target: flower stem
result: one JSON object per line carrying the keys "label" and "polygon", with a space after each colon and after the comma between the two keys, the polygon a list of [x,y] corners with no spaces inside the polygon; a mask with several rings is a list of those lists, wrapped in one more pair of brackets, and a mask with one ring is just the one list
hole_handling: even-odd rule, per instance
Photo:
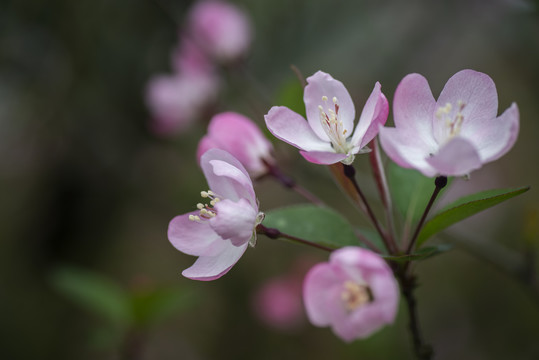
{"label": "flower stem", "polygon": [[296,183],[296,181],[290,177],[284,174],[277,166],[264,161],[265,164],[268,169],[270,175],[280,182],[283,186],[294,191],[309,201],[316,205],[321,206],[325,206],[324,202],[316,196],[306,189]]}
{"label": "flower stem", "polygon": [[432,358],[433,354],[433,350],[431,346],[425,343],[419,327],[419,321],[417,311],[417,306],[414,291],[417,286],[415,275],[407,275],[407,271],[403,268],[398,274],[398,278],[401,285],[402,294],[406,301],[409,313],[409,328],[412,338],[415,353],[418,360],[428,360]]}
{"label": "flower stem", "polygon": [[435,180],[435,188],[419,222],[411,239],[406,251],[406,254],[410,254],[414,247],[417,238],[422,227],[429,212],[437,197],[440,192],[447,184],[447,177],[443,176],[438,176]]}
{"label": "flower stem", "polygon": [[378,232],[383,240],[386,247],[390,254],[396,254],[397,250],[392,241],[388,240],[388,237],[381,227],[375,215],[367,201],[367,200],[360,188],[355,178],[355,168],[351,165],[343,165],[344,174],[350,181],[353,185],[363,204],[367,215]]}
{"label": "flower stem", "polygon": [[265,227],[264,225],[260,224],[256,227],[256,231],[258,234],[262,234],[272,239],[283,238],[299,243],[320,249],[326,251],[331,252],[335,249],[318,244],[290,235],[280,232],[278,229]]}
{"label": "flower stem", "polygon": [[372,169],[379,193],[383,203],[386,215],[386,219],[388,230],[388,240],[392,242],[392,246],[399,251],[397,244],[395,242],[395,226],[393,216],[393,208],[391,196],[387,182],[387,180],[381,157],[377,138],[375,137],[372,142],[372,150],[369,154]]}

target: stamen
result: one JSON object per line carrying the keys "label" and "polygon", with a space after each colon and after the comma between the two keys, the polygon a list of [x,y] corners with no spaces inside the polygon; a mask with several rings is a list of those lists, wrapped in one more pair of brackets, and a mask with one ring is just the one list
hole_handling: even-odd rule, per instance
{"label": "stamen", "polygon": [[204,204],[200,203],[198,203],[197,206],[198,209],[200,210],[204,208],[206,206]]}
{"label": "stamen", "polygon": [[341,295],[341,298],[344,303],[344,305],[348,311],[353,311],[359,307],[364,305],[372,300],[371,297],[370,291],[368,287],[349,280],[347,280],[343,285],[344,289]]}
{"label": "stamen", "polygon": [[322,100],[323,102],[327,102],[328,99],[327,96],[322,96]]}

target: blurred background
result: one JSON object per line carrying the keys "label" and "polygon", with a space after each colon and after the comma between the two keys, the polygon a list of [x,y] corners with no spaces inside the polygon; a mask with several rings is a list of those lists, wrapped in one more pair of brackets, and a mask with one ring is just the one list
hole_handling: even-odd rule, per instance
{"label": "blurred background", "polygon": [[[184,0],[47,0],[1,1],[0,10],[0,359],[408,359],[413,358],[407,327],[408,316],[402,302],[397,321],[366,340],[345,344],[326,329],[311,327],[300,312],[291,324],[274,324],[261,314],[258,292],[266,282],[289,276],[300,278],[310,264],[326,259],[326,253],[260,237],[257,248],[249,250],[227,276],[208,284],[185,279],[179,274],[195,260],[175,250],[166,239],[167,224],[174,216],[193,210],[206,183],[194,155],[212,112],[233,110],[245,114],[262,126],[263,116],[272,105],[302,106],[302,90],[290,64],[296,65],[306,77],[321,69],[346,84],[359,112],[377,80],[390,101],[398,83],[407,73],[418,72],[428,78],[436,98],[449,76],[468,67],[491,75],[498,88],[500,113],[516,100],[521,114],[521,132],[515,147],[503,158],[473,173],[469,181],[456,180],[447,198],[490,188],[532,185],[531,191],[448,230],[444,241],[456,243],[452,251],[417,265],[419,317],[428,342],[434,346],[437,359],[539,359],[539,307],[529,287],[478,256],[466,243],[467,239],[490,245],[496,254],[510,264],[538,256],[539,181],[537,164],[539,125],[539,2],[520,0],[401,1],[283,0],[233,0],[250,18],[253,40],[240,65],[219,67],[220,90],[211,108],[183,131],[173,134],[155,133],[146,102],[146,86],[154,75],[172,73],[171,56],[193,2]],[[362,221],[323,167],[305,162],[295,149],[270,137],[283,170],[357,223]],[[256,184],[262,211],[305,200],[267,179]],[[374,190],[368,168],[359,162],[361,185]],[[291,293],[298,292],[301,284],[291,280]]]}

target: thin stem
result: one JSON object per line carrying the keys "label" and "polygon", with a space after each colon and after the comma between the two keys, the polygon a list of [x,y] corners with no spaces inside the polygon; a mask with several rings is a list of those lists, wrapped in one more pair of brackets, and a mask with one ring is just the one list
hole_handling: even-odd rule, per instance
{"label": "thin stem", "polygon": [[309,201],[316,205],[321,206],[325,206],[324,202],[315,195],[306,189],[296,183],[296,181],[290,177],[284,174],[277,166],[264,161],[270,175],[280,182],[283,186],[294,191]]}
{"label": "thin stem", "polygon": [[295,74],[298,79],[300,83],[304,89],[307,84],[305,78],[301,72],[298,67],[292,64],[290,67]]}
{"label": "thin stem", "polygon": [[425,343],[419,327],[419,321],[417,311],[417,306],[414,291],[417,285],[415,276],[407,275],[406,269],[403,269],[398,276],[401,286],[401,290],[404,298],[405,298],[409,313],[409,329],[411,334],[415,352],[418,360],[428,360],[432,358],[433,354],[433,350],[431,346]]}
{"label": "thin stem", "polygon": [[392,244],[395,249],[399,250],[395,240],[395,226],[393,216],[393,206],[391,196],[387,182],[387,180],[381,158],[377,138],[375,137],[372,142],[372,151],[369,153],[371,165],[378,190],[384,206],[386,217],[386,221],[388,229],[388,239]]}
{"label": "thin stem", "polygon": [[378,247],[365,236],[360,232],[357,229],[355,232],[360,241],[366,245],[372,251],[376,253],[381,254],[382,252]]}
{"label": "thin stem", "polygon": [[258,234],[262,234],[272,239],[283,238],[305,245],[317,248],[325,251],[332,252],[334,249],[318,244],[287,234],[281,232],[277,229],[273,228],[268,228],[261,224],[256,227],[256,231]]}
{"label": "thin stem", "polygon": [[378,232],[383,240],[386,247],[390,254],[397,254],[397,249],[393,245],[392,241],[388,241],[388,237],[381,227],[375,215],[367,201],[367,200],[360,188],[355,178],[355,170],[353,166],[349,165],[343,165],[344,173],[346,177],[350,180],[354,187],[361,200],[364,205],[367,215]]}
{"label": "thin stem", "polygon": [[411,239],[406,251],[406,254],[410,254],[413,249],[416,240],[422,227],[429,212],[437,197],[440,192],[447,184],[447,177],[443,176],[438,176],[435,180],[435,188],[419,222]]}

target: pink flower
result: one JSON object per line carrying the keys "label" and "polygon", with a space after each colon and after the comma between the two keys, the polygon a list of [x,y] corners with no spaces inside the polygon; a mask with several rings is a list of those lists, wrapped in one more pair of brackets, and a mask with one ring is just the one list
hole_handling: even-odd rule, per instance
{"label": "pink flower", "polygon": [[254,299],[255,310],[258,317],[267,325],[278,330],[287,331],[291,331],[296,329],[301,325],[304,320],[303,308],[301,298],[301,278],[284,276],[271,279],[258,290]]}
{"label": "pink flower", "polygon": [[251,41],[251,27],[246,14],[234,5],[221,1],[208,0],[197,2],[189,14],[189,31],[195,41],[210,55],[220,61],[229,61],[237,59],[243,55],[247,50]]}
{"label": "pink flower", "polygon": [[153,119],[152,128],[156,133],[161,134],[179,133],[189,127],[192,122],[197,119],[208,105],[216,99],[218,91],[218,79],[211,74],[180,74],[178,75],[163,75],[157,76],[151,79],[147,87],[146,101]]}
{"label": "pink flower", "polygon": [[435,101],[427,81],[424,77],[418,74],[409,74],[401,81],[395,93],[394,102],[394,114],[395,128],[381,128],[380,133],[381,144],[388,156],[399,165],[406,168],[415,168],[427,176],[432,177],[437,175],[454,176],[466,175],[486,163],[496,160],[509,151],[516,140],[519,129],[519,114],[517,106],[514,102],[501,116],[497,117],[498,103],[496,88],[492,80],[488,75],[471,70],[462,70],[448,80],[437,101]]}
{"label": "pink flower", "polygon": [[378,134],[379,125],[386,123],[388,112],[388,102],[381,90],[381,85],[377,82],[364,107],[354,133],[355,108],[349,93],[341,82],[334,79],[328,74],[319,71],[307,79],[308,84],[305,88],[304,95],[304,100],[306,107],[307,122],[298,114],[285,107],[272,107],[265,118],[268,129],[278,138],[300,149],[300,153],[309,161],[318,164],[332,164],[340,161],[346,164],[352,164],[355,154],[370,151],[364,147]]}
{"label": "pink flower", "polygon": [[208,129],[208,134],[202,138],[198,145],[197,156],[199,160],[204,153],[209,149],[214,148],[218,148],[228,152],[238,159],[247,170],[251,177],[255,178],[266,173],[268,169],[265,162],[272,164],[274,161],[271,154],[273,147],[260,130],[251,120],[240,114],[232,112],[226,112],[215,115],[210,122]]}
{"label": "pink flower", "polygon": [[334,251],[330,256],[329,263],[322,263],[315,266],[310,270],[305,279],[303,293],[304,301],[308,317],[315,326],[331,326],[335,334],[347,342],[360,338],[366,338],[386,324],[392,323],[396,316],[399,297],[399,288],[391,270],[387,264],[382,258],[370,251],[357,247],[347,247]]}
{"label": "pink flower", "polygon": [[201,74],[203,75],[210,74],[216,70],[212,62],[202,50],[199,45],[187,36],[183,35],[180,35],[180,44],[172,51],[172,67],[176,73],[185,74]]}
{"label": "pink flower", "polygon": [[259,211],[257,201],[249,175],[239,161],[225,151],[218,149],[211,149],[204,154],[201,159],[201,166],[211,191],[201,191],[201,195],[209,204],[198,203],[197,211],[178,216],[171,220],[168,230],[168,237],[173,246],[186,254],[198,256],[196,262],[181,273],[187,278],[205,281],[214,280],[226,274],[244,253],[249,243],[256,239],[255,227],[262,221],[264,215]]}

